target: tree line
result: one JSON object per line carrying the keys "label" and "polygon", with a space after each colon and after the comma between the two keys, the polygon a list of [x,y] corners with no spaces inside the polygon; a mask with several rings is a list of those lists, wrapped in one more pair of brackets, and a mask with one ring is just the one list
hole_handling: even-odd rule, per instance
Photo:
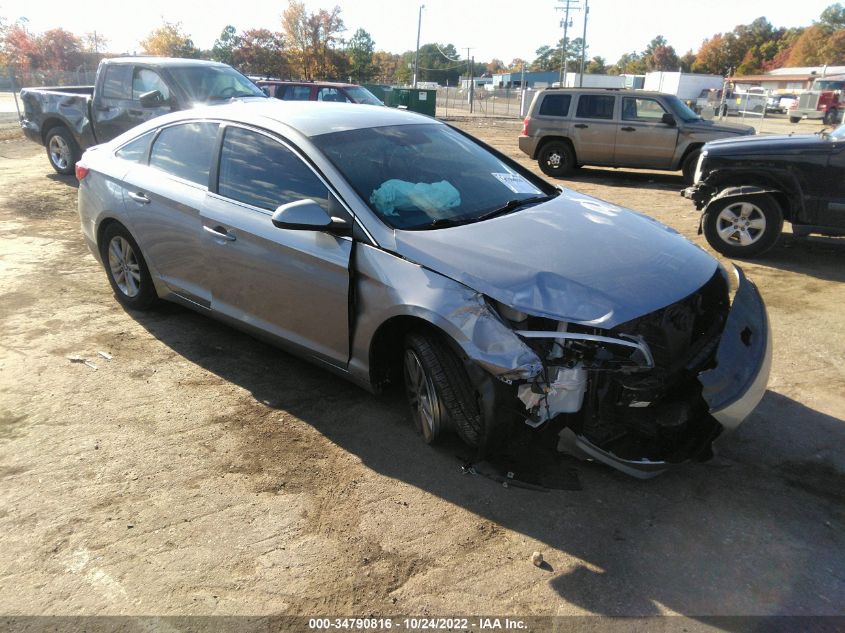
{"label": "tree line", "polygon": [[[234,66],[247,74],[292,79],[315,79],[403,84],[411,82],[415,53],[411,50],[399,54],[378,50],[370,34],[360,27],[346,39],[347,30],[338,7],[310,12],[300,0],[290,0],[282,14],[278,30],[258,29],[238,30],[235,26],[226,24],[210,50],[199,49],[181,23],[166,21],[139,43],[142,52],[151,55],[214,59]],[[585,56],[585,72],[597,74],[639,74],[657,70],[746,75],[760,73],[786,66],[845,65],[845,7],[840,2],[827,7],[809,27],[775,27],[764,17],[706,39],[698,50],[679,54],[661,34],[652,39],[643,50],[626,53],[613,65],[601,56],[587,56],[588,48],[580,37],[566,41],[565,52],[568,71],[578,71],[582,51]],[[106,53],[109,42],[101,34],[89,33],[79,36],[57,27],[40,34],[31,34],[24,19],[11,23],[0,15],[0,65],[12,65],[21,73],[77,70],[81,67],[93,67]],[[498,59],[473,64],[452,44],[426,43],[419,50],[419,80],[454,85],[471,71],[473,76],[506,72],[559,70],[564,43],[561,39],[556,44],[538,47],[531,62],[516,57],[507,64]]]}

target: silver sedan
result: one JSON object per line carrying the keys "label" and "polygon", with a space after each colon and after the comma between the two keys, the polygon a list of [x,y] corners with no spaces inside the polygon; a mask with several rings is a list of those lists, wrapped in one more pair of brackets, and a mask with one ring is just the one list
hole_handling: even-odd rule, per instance
{"label": "silver sedan", "polygon": [[560,451],[606,463],[633,476],[648,477],[686,460],[707,458],[713,440],[746,418],[765,392],[772,345],[765,308],[757,291],[738,269],[729,274],[711,257],[673,231],[643,215],[551,185],[479,141],[432,118],[373,106],[259,101],[190,110],[158,118],[85,153],[77,167],[82,231],[93,253],[102,262],[117,299],[130,310],[149,309],[160,299],[177,302],[271,341],[377,393],[391,383],[404,385],[415,424],[426,443],[452,429],[480,455],[503,448],[519,425],[553,427]]}

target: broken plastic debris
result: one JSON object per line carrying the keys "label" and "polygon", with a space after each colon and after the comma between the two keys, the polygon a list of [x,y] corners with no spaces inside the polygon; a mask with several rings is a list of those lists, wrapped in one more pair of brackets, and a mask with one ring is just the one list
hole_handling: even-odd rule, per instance
{"label": "broken plastic debris", "polygon": [[83,357],[75,355],[70,355],[72,356],[67,356],[67,358],[70,362],[75,363],[85,363],[86,359]]}
{"label": "broken plastic debris", "polygon": [[531,561],[534,566],[538,567],[542,567],[544,560],[542,553],[535,551],[531,556]]}
{"label": "broken plastic debris", "polygon": [[114,357],[110,354],[104,351],[97,351],[98,355],[109,361]]}
{"label": "broken plastic debris", "polygon": [[98,368],[95,364],[89,361],[85,360],[84,363],[87,366],[93,369],[93,370],[97,370]]}
{"label": "broken plastic debris", "polygon": [[433,220],[448,216],[445,212],[460,205],[461,201],[460,192],[446,180],[434,183],[416,183],[395,179],[391,179],[384,182],[378,189],[374,190],[370,198],[370,203],[374,205],[379,212],[388,215],[398,215],[396,209],[412,207],[426,212]]}

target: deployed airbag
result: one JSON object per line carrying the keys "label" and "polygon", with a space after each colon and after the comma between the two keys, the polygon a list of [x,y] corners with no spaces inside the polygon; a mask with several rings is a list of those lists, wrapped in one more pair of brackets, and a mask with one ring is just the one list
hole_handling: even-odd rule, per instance
{"label": "deployed airbag", "polygon": [[405,208],[414,208],[423,211],[433,219],[444,217],[451,217],[452,214],[445,212],[460,205],[461,201],[460,193],[455,187],[445,180],[434,183],[416,183],[395,179],[384,181],[378,189],[374,190],[370,198],[370,202],[381,214],[397,216],[397,210]]}

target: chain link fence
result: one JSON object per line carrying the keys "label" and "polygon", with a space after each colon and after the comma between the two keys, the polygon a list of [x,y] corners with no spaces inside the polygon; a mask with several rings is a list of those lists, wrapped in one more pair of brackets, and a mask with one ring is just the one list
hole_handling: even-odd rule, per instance
{"label": "chain link fence", "polygon": [[497,89],[492,91],[481,88],[473,90],[472,105],[469,99],[469,90],[456,87],[439,87],[437,91],[437,117],[444,117],[468,115],[507,118],[523,118],[536,92],[532,89],[526,90],[523,100],[523,91],[518,89]]}
{"label": "chain link fence", "polygon": [[67,86],[94,85],[96,75],[96,67],[92,68],[83,66],[71,71],[51,70],[38,70],[26,71],[10,66],[0,66],[0,92],[16,92],[23,88],[32,87]]}

